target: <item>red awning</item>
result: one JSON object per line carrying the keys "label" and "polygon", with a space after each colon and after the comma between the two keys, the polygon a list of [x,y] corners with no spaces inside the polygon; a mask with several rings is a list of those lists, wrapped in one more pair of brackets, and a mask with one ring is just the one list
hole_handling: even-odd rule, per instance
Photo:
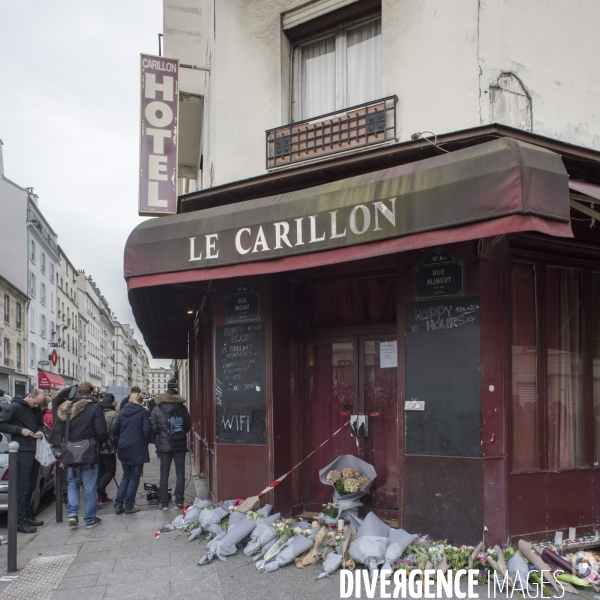
{"label": "red awning", "polygon": [[587,195],[600,200],[600,185],[595,184],[586,182],[579,181],[569,178],[569,188],[582,194]]}
{"label": "red awning", "polygon": [[529,215],[513,215],[478,223],[473,223],[451,228],[420,233],[399,238],[315,253],[288,257],[267,261],[212,268],[132,277],[127,281],[129,290],[151,286],[238,277],[298,270],[351,261],[400,252],[448,244],[511,233],[534,231],[556,237],[573,237],[570,224]]}
{"label": "red awning", "polygon": [[63,378],[59,375],[51,373],[44,371],[38,371],[38,387],[42,389],[61,389],[67,385]]}

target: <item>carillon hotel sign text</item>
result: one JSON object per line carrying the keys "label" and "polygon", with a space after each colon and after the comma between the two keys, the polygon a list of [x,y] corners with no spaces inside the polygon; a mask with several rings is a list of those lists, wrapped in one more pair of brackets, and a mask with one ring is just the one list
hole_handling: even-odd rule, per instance
{"label": "carillon hotel sign text", "polygon": [[349,206],[305,216],[294,217],[273,222],[267,222],[206,234],[188,237],[186,257],[189,268],[200,268],[245,261],[252,261],[281,256],[301,254],[326,249],[332,249],[394,236],[396,225],[396,197],[387,200]]}
{"label": "carillon hotel sign text", "polygon": [[145,55],[141,55],[140,148],[139,215],[166,215],[176,213],[177,201],[177,133],[179,97],[178,84],[179,60]]}

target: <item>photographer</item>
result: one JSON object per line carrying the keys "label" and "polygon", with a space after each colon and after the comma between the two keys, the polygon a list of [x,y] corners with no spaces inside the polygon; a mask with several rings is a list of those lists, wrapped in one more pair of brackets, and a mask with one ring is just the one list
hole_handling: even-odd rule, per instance
{"label": "photographer", "polygon": [[[109,436],[102,408],[91,399],[95,388],[90,382],[81,382],[77,389],[77,394],[73,399],[62,403],[57,409],[57,422],[52,433],[56,430],[59,420],[62,425],[62,437],[64,437],[65,426],[68,416],[69,409],[71,409],[69,436],[69,442],[95,440],[97,447],[109,440]],[[97,489],[98,462],[97,456],[95,464],[74,465],[68,468],[68,499],[67,510],[70,526],[78,526],[78,521],[80,490],[82,485],[84,489],[85,521],[87,528],[93,528],[102,522],[96,515],[98,498]]]}

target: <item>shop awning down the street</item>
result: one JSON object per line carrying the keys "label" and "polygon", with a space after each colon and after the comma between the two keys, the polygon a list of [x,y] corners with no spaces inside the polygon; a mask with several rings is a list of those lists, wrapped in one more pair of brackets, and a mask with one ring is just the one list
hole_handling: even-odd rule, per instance
{"label": "shop awning down the street", "polygon": [[496,140],[420,161],[278,195],[145,221],[131,233],[125,248],[124,267],[132,307],[148,344],[154,351],[152,338],[159,333],[160,309],[148,289],[156,287],[207,281],[224,278],[290,271],[396,253],[408,250],[517,232],[534,231],[553,236],[571,237],[568,176],[560,156],[543,148],[509,138]]}
{"label": "shop awning down the street", "polygon": [[43,371],[38,371],[38,387],[42,389],[60,389],[66,386],[66,382],[64,380],[60,375]]}

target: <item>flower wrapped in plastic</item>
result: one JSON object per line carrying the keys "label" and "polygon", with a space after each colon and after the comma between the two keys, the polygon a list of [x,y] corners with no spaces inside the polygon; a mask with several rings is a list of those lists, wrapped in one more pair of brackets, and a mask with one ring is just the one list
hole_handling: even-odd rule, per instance
{"label": "flower wrapped in plastic", "polygon": [[297,557],[304,553],[311,548],[315,537],[320,528],[318,527],[303,530],[296,526],[293,531],[297,531],[294,536],[287,540],[275,555],[262,563],[258,568],[266,573],[274,571],[291,562]]}
{"label": "flower wrapped in plastic", "polygon": [[186,525],[192,522],[205,508],[213,506],[211,502],[207,500],[201,500],[196,498],[192,506],[188,507],[185,517],[183,517],[182,524]]}
{"label": "flower wrapped in plastic", "polygon": [[231,529],[210,541],[207,547],[208,550],[200,560],[198,564],[202,566],[210,563],[216,557],[225,562],[227,556],[234,554],[237,549],[237,544],[250,535],[257,525],[257,522],[244,518]]}
{"label": "flower wrapped in plastic", "polygon": [[276,522],[280,517],[280,512],[273,515],[256,521],[256,527],[252,532],[249,541],[244,550],[244,554],[249,557],[255,554],[270,541],[278,537],[277,532],[273,529],[272,524]]}
{"label": "flower wrapped in plastic", "polygon": [[401,529],[389,529],[388,544],[385,553],[385,561],[380,571],[382,577],[386,578],[392,575],[394,563],[398,560],[413,541],[417,539],[418,534],[410,534]]}
{"label": "flower wrapped in plastic", "polygon": [[212,524],[206,530],[209,535],[210,533],[211,539],[216,537],[221,534],[225,532],[224,531],[223,527],[219,524]]}
{"label": "flower wrapped in plastic", "polygon": [[361,475],[357,469],[353,467],[347,467],[342,470],[341,474],[343,479],[351,479],[360,477]]}
{"label": "flower wrapped in plastic", "polygon": [[336,470],[332,470],[327,473],[326,478],[327,482],[332,485],[333,485],[338,481],[342,479],[342,476],[340,472]]}
{"label": "flower wrapped in plastic", "polygon": [[[358,515],[357,508],[363,505],[360,499],[368,493],[376,476],[376,472],[373,466],[352,455],[342,455],[318,472],[321,483],[334,486],[333,502],[339,506],[338,518],[348,520],[351,514]],[[341,479],[337,479],[332,483],[327,479],[335,479],[331,474],[336,472],[341,475]]]}
{"label": "flower wrapped in plastic", "polygon": [[380,520],[372,511],[366,516],[354,542],[350,545],[349,552],[350,556],[357,562],[364,564],[369,570],[372,578],[378,566],[384,563],[385,559],[385,554],[389,539],[389,532],[391,528]]}
{"label": "flower wrapped in plastic", "polygon": [[199,522],[201,527],[205,530],[207,530],[209,526],[220,522],[225,516],[229,515],[229,511],[222,506],[218,506],[213,509],[206,508],[202,510],[199,516]]}

